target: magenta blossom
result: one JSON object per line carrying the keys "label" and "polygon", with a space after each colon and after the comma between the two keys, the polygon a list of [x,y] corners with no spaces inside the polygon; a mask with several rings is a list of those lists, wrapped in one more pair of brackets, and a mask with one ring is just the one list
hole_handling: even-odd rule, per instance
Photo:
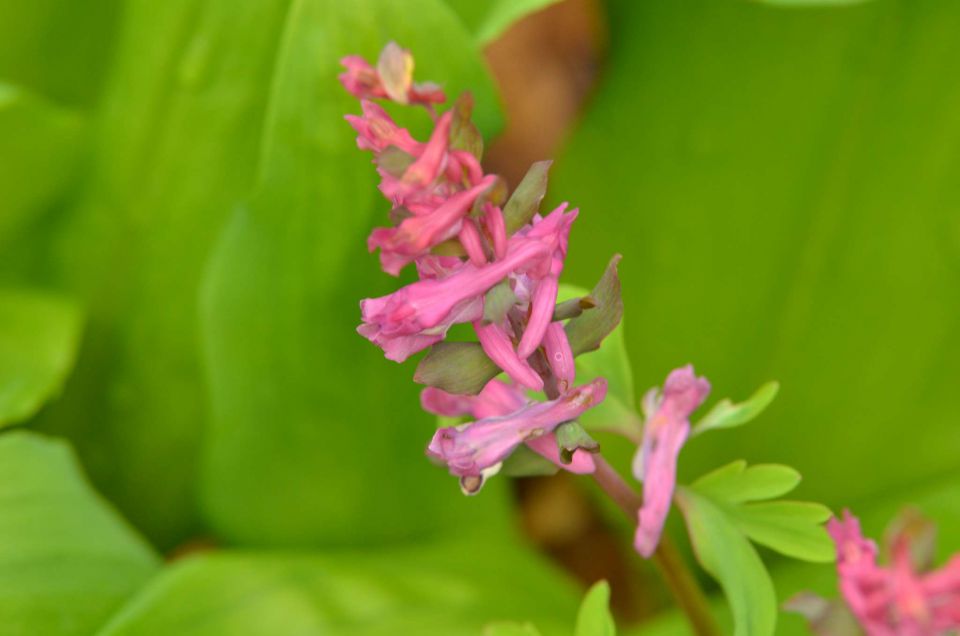
{"label": "magenta blossom", "polygon": [[869,636],[939,636],[960,629],[960,554],[939,570],[923,574],[911,554],[910,539],[905,535],[894,537],[891,548],[891,565],[883,568],[877,564],[877,548],[875,543],[863,537],[858,519],[845,510],[843,519],[831,518],[827,528],[836,545],[839,586],[847,605]]}
{"label": "magenta blossom", "polygon": [[[438,429],[427,449],[427,455],[448,466],[450,473],[461,477],[461,484],[466,494],[473,494],[478,490],[486,476],[497,471],[500,465],[520,444],[526,444],[562,467],[555,440],[551,434],[559,424],[576,419],[580,414],[604,400],[607,386],[604,378],[598,378],[589,383],[575,388],[554,400],[543,402],[532,402],[508,385],[495,380],[491,381],[480,395],[472,399],[462,396],[453,396],[432,390],[425,391],[421,401],[425,408],[441,414],[484,414],[483,418],[460,426]],[[575,464],[564,466],[577,472],[592,472],[592,460],[581,455]]]}
{"label": "magenta blossom", "polygon": [[634,460],[634,471],[636,478],[643,481],[643,502],[638,514],[638,526],[635,538],[635,547],[642,556],[649,558],[657,547],[673,496],[676,479],[676,466],[679,453],[687,438],[690,430],[689,416],[706,398],[710,390],[710,383],[704,378],[696,377],[692,364],[671,371],[665,382],[662,396],[654,397],[652,414],[645,425],[642,444]]}
{"label": "magenta blossom", "polygon": [[402,104],[412,103],[428,106],[446,101],[446,97],[440,88],[431,84],[414,84],[412,78],[414,63],[412,55],[406,50],[391,42],[382,50],[376,69],[360,56],[345,56],[340,62],[347,70],[338,77],[346,90],[356,97],[362,99],[389,99]]}

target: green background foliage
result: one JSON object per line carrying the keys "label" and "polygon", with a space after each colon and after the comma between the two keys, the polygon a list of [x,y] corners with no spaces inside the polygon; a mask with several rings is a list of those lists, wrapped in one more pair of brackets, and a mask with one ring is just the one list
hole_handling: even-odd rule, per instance
{"label": "green background foliage", "polygon": [[[480,48],[524,12],[546,5],[427,0],[92,0],[0,4],[0,423],[32,427],[0,433],[0,535],[9,556],[0,562],[0,634],[156,634],[397,633],[478,634],[488,621],[532,621],[546,636],[571,632],[578,604],[575,586],[517,538],[507,479],[494,480],[479,497],[464,499],[451,479],[422,457],[434,420],[419,410],[412,364],[396,366],[355,333],[359,298],[384,294],[396,286],[365,250],[365,235],[386,216],[373,169],[341,115],[359,107],[336,83],[339,57],[355,52],[372,58],[390,38],[413,50],[417,79],[439,81],[451,96],[472,90],[478,126],[489,139],[504,123]],[[960,6],[936,0],[801,3],[734,0],[611,0],[604,4],[611,39],[598,84],[551,170],[548,201],[568,200],[580,208],[564,280],[589,290],[615,251],[620,253],[626,318],[612,339],[627,344],[581,360],[582,375],[606,359],[617,366],[619,404],[630,406],[672,368],[691,361],[737,403],[770,378],[780,380],[778,400],[752,425],[697,437],[682,454],[681,477],[687,482],[734,459],[789,464],[804,474],[797,496],[862,512],[874,537],[900,504],[916,502],[942,525],[941,556],[960,547],[958,487],[960,342],[958,178]],[[833,594],[830,566],[780,564],[771,570],[779,599],[806,587]],[[218,547],[162,566],[160,555],[198,539]],[[685,633],[675,617],[666,616],[643,633]],[[613,458],[626,461],[633,450],[602,439]],[[416,114],[403,119],[422,138],[429,122]],[[803,633],[798,620],[785,618],[782,634]]]}

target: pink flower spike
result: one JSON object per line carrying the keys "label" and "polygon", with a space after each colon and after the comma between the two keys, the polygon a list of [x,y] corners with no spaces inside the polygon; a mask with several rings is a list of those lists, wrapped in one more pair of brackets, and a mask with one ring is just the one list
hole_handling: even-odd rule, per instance
{"label": "pink flower spike", "polygon": [[512,341],[500,325],[494,323],[484,324],[480,321],[475,321],[474,327],[482,348],[488,357],[502,369],[515,383],[538,392],[543,390],[543,380],[529,364],[525,359],[521,359],[514,350]]}
{"label": "pink flower spike", "polygon": [[665,382],[662,401],[651,419],[645,425],[642,445],[640,449],[643,486],[643,503],[638,514],[638,526],[635,538],[635,548],[645,558],[651,557],[657,546],[670,507],[675,487],[677,458],[690,430],[689,416],[707,397],[711,386],[705,378],[696,377],[692,364],[671,371]]}
{"label": "pink flower spike", "polygon": [[470,260],[474,265],[479,266],[486,264],[487,260],[481,236],[473,220],[468,218],[463,221],[458,237],[460,242],[469,256]]}
{"label": "pink flower spike", "polygon": [[575,360],[562,322],[557,321],[550,324],[547,329],[543,339],[544,352],[551,370],[558,380],[558,389],[562,394],[575,381]]}
{"label": "pink flower spike", "polygon": [[451,474],[460,476],[466,492],[471,494],[479,489],[485,472],[495,468],[521,444],[550,433],[560,424],[574,419],[588,409],[602,401],[606,392],[606,381],[600,377],[592,382],[574,389],[555,400],[529,404],[508,415],[483,419],[458,427],[446,427],[437,431],[427,450],[429,456],[447,466]]}
{"label": "pink flower spike", "polygon": [[523,358],[528,357],[539,347],[550,324],[556,304],[558,289],[558,279],[552,275],[540,280],[533,293],[529,318],[518,346],[517,354]]}
{"label": "pink flower spike", "polygon": [[357,144],[360,149],[370,150],[374,152],[381,152],[390,146],[395,146],[407,153],[414,156],[419,156],[423,151],[423,145],[413,139],[408,131],[396,125],[383,108],[372,102],[364,100],[360,103],[363,111],[363,116],[348,115],[344,117],[358,133]]}

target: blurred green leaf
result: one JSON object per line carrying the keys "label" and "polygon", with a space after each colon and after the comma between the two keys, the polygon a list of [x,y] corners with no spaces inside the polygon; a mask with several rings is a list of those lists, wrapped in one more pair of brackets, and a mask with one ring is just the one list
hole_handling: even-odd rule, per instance
{"label": "blurred green leaf", "polygon": [[0,427],[27,419],[36,413],[46,401],[59,392],[74,362],[81,329],[81,317],[78,308],[71,302],[59,296],[28,290],[0,290]]}
{"label": "blurred green leaf", "polygon": [[801,481],[801,475],[791,467],[772,464],[760,464],[747,467],[746,461],[738,460],[705,475],[696,481],[690,486],[703,495],[732,503],[738,503],[769,499],[781,496],[793,490]]}
{"label": "blurred green leaf", "polygon": [[43,429],[70,437],[97,487],[119,505],[129,518],[162,546],[171,548],[199,526],[195,503],[199,442],[209,410],[199,356],[197,299],[202,270],[229,209],[252,185],[279,33],[289,4],[286,0],[240,3],[226,0],[127,1],[116,56],[94,125],[94,151],[82,197],[62,225],[57,261],[66,284],[89,308],[88,328],[77,371],[57,406],[43,422]]}
{"label": "blurred green leaf", "polygon": [[541,634],[532,623],[497,623],[486,626],[483,632],[483,636],[540,636]]}
{"label": "blurred green leaf", "polygon": [[82,119],[75,113],[57,106],[18,87],[0,82],[0,166],[0,192],[4,193],[0,203],[0,246],[5,246],[15,235],[25,221],[51,203],[62,191],[74,171],[83,130]]}
{"label": "blurred green leaf", "polygon": [[777,617],[777,601],[772,582],[763,563],[750,543],[724,513],[708,499],[691,490],[680,488],[675,496],[685,519],[697,559],[707,572],[720,583],[732,611],[735,625],[734,636],[773,636]]}
{"label": "blurred green leaf", "polygon": [[796,466],[805,471],[804,496],[837,506],[955,470],[960,435],[956,380],[960,375],[960,297],[955,290],[960,268],[960,165],[954,159],[960,140],[960,94],[951,78],[960,54],[960,4],[925,0],[906,2],[879,0],[840,10],[779,11],[749,2],[642,2],[610,1],[611,48],[599,86],[581,123],[551,173],[551,197],[574,202],[583,210],[574,228],[565,280],[587,283],[613,250],[625,253],[621,267],[629,352],[638,386],[655,385],[661,370],[691,359],[708,374],[718,394],[745,394],[772,376],[785,388],[769,413],[776,426],[745,427],[685,449],[680,472],[690,478],[737,455]]}
{"label": "blurred green leaf", "polygon": [[88,635],[104,622],[111,613],[158,569],[158,559],[144,541],[88,486],[70,450],[64,443],[31,433],[16,431],[0,435],[0,605],[0,632],[7,634],[34,634],[47,636]]}
{"label": "blurred green leaf", "polygon": [[574,636],[616,636],[616,628],[609,608],[610,592],[609,584],[605,581],[599,581],[593,585],[587,593],[579,609]]}
{"label": "blurred green leaf", "polygon": [[725,398],[715,404],[706,415],[694,425],[691,434],[696,435],[709,430],[731,428],[743,425],[758,416],[774,399],[779,389],[779,383],[771,381],[764,384],[744,402],[733,404],[730,399]]}
{"label": "blurred green leaf", "polygon": [[23,85],[35,92],[70,106],[89,106],[95,102],[104,79],[114,47],[116,26],[124,4],[124,0],[86,0],[82,2],[66,2],[62,0],[31,0],[27,2],[0,2],[0,79]]}
{"label": "blurred green leaf", "polygon": [[530,14],[540,10],[559,0],[492,0],[488,2],[480,2],[476,0],[446,0],[448,4],[454,9],[472,32],[477,41],[482,44],[487,44],[496,39],[515,23]]}
{"label": "blurred green leaf", "polygon": [[871,1],[872,0],[753,0],[761,3],[777,7],[794,8],[842,7],[847,6],[856,5]]}
{"label": "blurred green leaf", "polygon": [[[471,518],[478,528],[504,522],[503,487],[486,489],[481,497],[466,501],[444,472],[423,459],[423,450],[433,431],[432,418],[421,412],[409,370],[384,359],[381,352],[354,332],[359,321],[358,300],[397,289],[398,281],[382,273],[364,247],[371,225],[382,222],[390,205],[379,198],[369,155],[359,150],[343,114],[359,111],[359,105],[336,81],[341,56],[356,53],[373,60],[389,39],[411,50],[416,60],[416,81],[437,80],[451,96],[470,89],[476,97],[475,119],[488,134],[499,124],[492,88],[477,51],[453,14],[439,0],[367,0],[359,3],[309,0],[292,4],[276,63],[259,162],[259,185],[248,207],[238,209],[227,227],[211,264],[203,295],[203,336],[213,399],[213,425],[207,437],[202,503],[213,528],[232,541],[261,545],[357,544],[401,540],[438,531],[450,521]],[[431,121],[421,110],[411,111],[423,132]]]}
{"label": "blurred green leaf", "polygon": [[[563,634],[572,622],[576,599],[570,586],[559,582],[553,571],[521,549],[507,545],[479,545],[447,542],[427,547],[327,554],[303,553],[280,554],[249,552],[223,552],[193,557],[169,567],[122,610],[98,636],[219,636],[274,636],[282,634],[356,636],[395,636],[403,634],[422,636],[477,636],[490,621],[534,620],[549,635]],[[503,578],[506,568],[510,573],[509,582]]]}

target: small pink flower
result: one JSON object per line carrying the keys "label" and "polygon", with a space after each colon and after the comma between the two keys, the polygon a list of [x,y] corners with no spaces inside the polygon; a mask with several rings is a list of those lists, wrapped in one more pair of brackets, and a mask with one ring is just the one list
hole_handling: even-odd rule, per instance
{"label": "small pink flower", "polygon": [[395,276],[408,263],[428,254],[429,250],[442,242],[455,236],[461,231],[464,216],[468,213],[476,198],[491,186],[496,177],[489,176],[474,187],[454,194],[432,211],[424,214],[407,217],[395,228],[375,228],[368,238],[368,250],[373,251],[379,247],[382,270]]}
{"label": "small pink flower", "polygon": [[484,476],[496,471],[499,465],[521,444],[526,444],[561,467],[578,472],[593,472],[593,463],[589,455],[578,450],[571,465],[562,465],[552,432],[561,423],[573,420],[585,411],[603,401],[606,391],[606,380],[598,378],[587,384],[577,387],[556,399],[545,402],[532,402],[516,389],[497,380],[492,380],[477,397],[453,396],[429,387],[423,392],[422,403],[426,409],[445,415],[461,415],[484,416],[475,421],[464,425],[439,429],[427,449],[427,455],[448,466],[451,474],[461,477],[461,485],[468,494],[476,492],[482,484]]}
{"label": "small pink flower", "polygon": [[361,102],[363,116],[346,115],[345,118],[358,134],[357,141],[358,147],[363,150],[368,150],[378,153],[384,151],[387,147],[393,146],[413,156],[419,156],[423,151],[424,145],[414,140],[407,130],[396,125],[383,108],[372,102],[365,100]]}
{"label": "small pink flower", "polygon": [[387,358],[400,362],[410,355],[442,339],[453,324],[478,320],[482,315],[483,295],[511,272],[534,266],[546,256],[548,247],[541,242],[529,241],[517,245],[501,260],[479,267],[466,263],[445,277],[418,281],[386,296],[361,301],[362,324],[358,329],[359,333],[384,349]]}
{"label": "small pink flower", "polygon": [[391,99],[400,103],[412,103],[427,106],[444,102],[446,98],[442,90],[434,84],[416,84],[412,82],[413,59],[409,52],[391,42],[382,51],[376,69],[361,57],[353,55],[342,58],[341,63],[347,70],[338,77],[345,89],[357,98],[364,99]]}
{"label": "small pink flower", "polygon": [[646,558],[651,557],[658,544],[674,492],[676,479],[676,466],[679,453],[687,438],[690,430],[689,416],[706,398],[710,390],[710,384],[705,378],[696,377],[692,364],[671,371],[665,382],[662,396],[655,400],[654,407],[655,411],[645,425],[642,445],[634,462],[635,476],[643,482],[643,502],[638,515],[638,527],[635,538],[635,549]]}
{"label": "small pink flower", "polygon": [[891,551],[892,565],[883,568],[877,564],[877,548],[875,543],[863,537],[858,520],[845,509],[843,519],[832,518],[826,527],[836,545],[839,586],[847,605],[869,636],[939,636],[960,628],[960,555],[956,556],[945,566],[939,570],[927,573],[920,572],[912,557],[908,537],[895,537]]}

